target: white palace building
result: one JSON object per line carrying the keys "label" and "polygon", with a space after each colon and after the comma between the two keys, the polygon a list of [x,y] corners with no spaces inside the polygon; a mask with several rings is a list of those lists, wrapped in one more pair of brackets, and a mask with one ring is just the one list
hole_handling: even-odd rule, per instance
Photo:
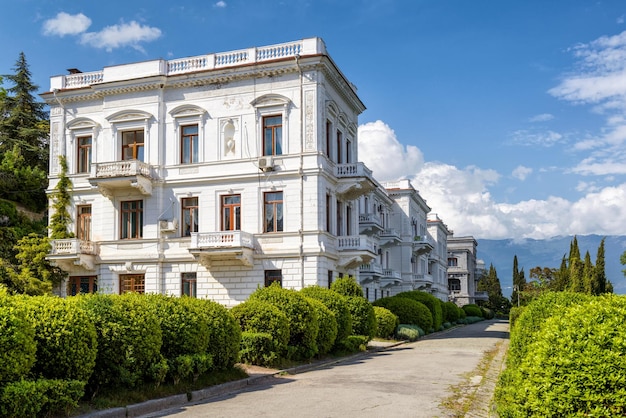
{"label": "white palace building", "polygon": [[231,307],[247,299],[254,290],[276,281],[286,288],[300,289],[312,285],[328,286],[335,278],[347,275],[356,277],[370,301],[406,290],[422,289],[448,301],[447,238],[451,233],[439,218],[428,215],[431,209],[407,180],[381,184],[359,159],[357,135],[358,117],[365,108],[352,84],[332,61],[321,38],[311,38],[282,44],[171,60],[158,60],[111,66],[91,73],[71,69],[70,74],[51,77],[50,91],[41,95],[50,107],[50,180],[48,192],[52,195],[60,176],[60,157],[65,155],[72,184],[72,239],[53,240],[49,259],[68,273],[67,283],[60,291],[62,295],[98,291],[107,293],[146,292],[207,298]]}

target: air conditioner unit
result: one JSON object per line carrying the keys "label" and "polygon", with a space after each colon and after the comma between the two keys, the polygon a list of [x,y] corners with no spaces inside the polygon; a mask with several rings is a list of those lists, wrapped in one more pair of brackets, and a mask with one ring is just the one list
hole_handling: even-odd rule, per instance
{"label": "air conditioner unit", "polygon": [[177,230],[178,228],[178,221],[177,219],[173,219],[171,220],[159,220],[159,227],[161,232],[173,232]]}
{"label": "air conditioner unit", "polygon": [[274,161],[272,156],[265,156],[259,158],[258,163],[259,168],[263,171],[272,171],[274,168]]}

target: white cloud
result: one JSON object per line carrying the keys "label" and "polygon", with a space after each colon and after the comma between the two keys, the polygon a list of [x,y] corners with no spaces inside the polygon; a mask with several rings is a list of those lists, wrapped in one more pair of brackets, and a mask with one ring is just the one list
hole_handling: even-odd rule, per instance
{"label": "white cloud", "polygon": [[85,32],[91,24],[91,19],[81,13],[73,15],[64,12],[60,12],[54,18],[46,20],[43,25],[43,31],[44,35],[54,35],[62,37],[66,35],[76,35]]}
{"label": "white cloud", "polygon": [[520,166],[516,167],[512,172],[512,176],[522,181],[524,181],[533,171],[533,169],[531,168],[520,165]]}
{"label": "white cloud", "polygon": [[227,5],[228,4],[224,1],[219,1],[214,4],[214,7],[221,8],[225,8]]}
{"label": "white cloud", "polygon": [[529,122],[543,122],[548,121],[554,119],[554,117],[552,114],[546,113],[542,113],[544,114],[539,114],[529,118]]}
{"label": "white cloud", "polygon": [[162,33],[159,28],[142,25],[135,21],[127,23],[123,23],[106,27],[98,32],[94,32],[84,33],[81,37],[81,43],[98,48],[103,48],[110,52],[114,49],[127,46],[131,47],[142,52],[144,51],[140,44],[144,42],[149,42],[159,38]]}
{"label": "white cloud", "polygon": [[564,136],[562,134],[550,130],[541,132],[530,130],[517,130],[510,135],[514,144],[528,146],[532,146],[551,147],[564,140]]}
{"label": "white cloud", "polygon": [[379,121],[367,123],[358,127],[359,153],[359,161],[367,161],[366,164],[374,173],[375,178],[380,181],[391,181],[406,177],[406,176],[419,170],[424,163],[423,154],[417,147],[409,145],[405,148],[397,139],[394,131],[387,125],[383,121]]}

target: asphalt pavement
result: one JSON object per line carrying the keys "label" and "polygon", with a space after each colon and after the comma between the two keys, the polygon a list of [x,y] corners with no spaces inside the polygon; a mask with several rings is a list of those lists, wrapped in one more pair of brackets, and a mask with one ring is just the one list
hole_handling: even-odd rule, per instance
{"label": "asphalt pavement", "polygon": [[[461,326],[427,336],[415,342],[398,344],[373,342],[367,352],[336,361],[316,363],[288,371],[257,371],[245,382],[236,382],[193,394],[191,403],[182,395],[119,409],[125,416],[190,418],[209,417],[466,417],[493,417],[491,401],[496,380],[500,372],[508,345],[509,328],[507,320],[489,320],[470,325]],[[465,405],[465,413],[461,407],[450,407],[450,401]],[[115,416],[114,411],[108,415],[103,411],[98,416]]]}

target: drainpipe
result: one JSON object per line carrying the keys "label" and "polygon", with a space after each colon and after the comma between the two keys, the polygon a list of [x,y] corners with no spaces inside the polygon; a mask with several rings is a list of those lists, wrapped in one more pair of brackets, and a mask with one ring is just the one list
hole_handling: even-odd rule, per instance
{"label": "drainpipe", "polygon": [[301,140],[300,163],[299,169],[300,181],[300,225],[299,234],[300,240],[299,253],[301,273],[301,288],[305,288],[305,273],[304,271],[305,267],[304,252],[303,248],[304,244],[304,173],[304,157],[303,155],[305,147],[304,130],[305,122],[304,124],[303,81],[303,74],[299,62],[300,57],[297,53],[294,60],[299,73],[299,81],[300,89],[299,87],[300,105],[300,131]]}

